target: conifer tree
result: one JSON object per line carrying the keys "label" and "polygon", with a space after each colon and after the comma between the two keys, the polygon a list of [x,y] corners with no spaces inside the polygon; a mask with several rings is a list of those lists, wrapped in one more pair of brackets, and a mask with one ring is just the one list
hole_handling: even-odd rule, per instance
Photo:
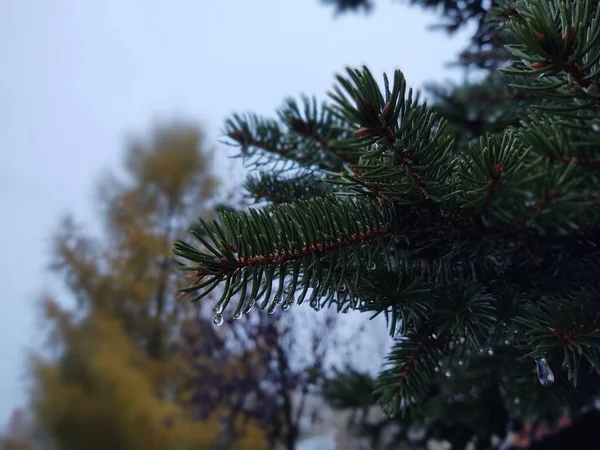
{"label": "conifer tree", "polygon": [[[555,420],[566,412],[576,417],[598,395],[600,362],[599,237],[600,194],[597,190],[600,140],[600,9],[596,0],[523,0],[483,2],[446,1],[412,2],[444,7],[450,18],[450,32],[471,16],[480,22],[470,48],[461,55],[462,63],[492,70],[482,83],[450,89],[436,88],[434,106],[423,103],[398,70],[381,81],[366,68],[351,68],[337,77],[327,103],[308,98],[287,101],[273,119],[250,114],[236,115],[226,122],[225,133],[254,171],[246,186],[251,194],[271,204],[236,213],[225,212],[215,221],[199,220],[190,232],[197,241],[179,240],[174,247],[181,269],[194,274],[196,281],[186,289],[199,301],[219,286],[223,293],[214,306],[216,313],[243,314],[257,305],[269,311],[307,302],[314,309],[329,308],[385,316],[395,342],[384,369],[373,382],[351,374],[343,381],[372,390],[373,399],[399,424],[421,425],[427,436],[442,435],[461,448],[474,436],[480,437],[479,448],[487,448],[491,434],[504,435],[508,418]],[[358,405],[353,387],[329,391],[343,405]]]}

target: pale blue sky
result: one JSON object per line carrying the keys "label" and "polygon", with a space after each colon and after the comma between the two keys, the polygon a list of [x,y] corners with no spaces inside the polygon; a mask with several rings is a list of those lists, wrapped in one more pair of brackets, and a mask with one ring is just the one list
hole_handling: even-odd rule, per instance
{"label": "pale blue sky", "polygon": [[352,15],[333,20],[332,11],[310,0],[0,0],[0,250],[0,424],[6,423],[12,408],[25,402],[25,350],[39,344],[38,322],[33,311],[37,297],[53,282],[44,269],[47,259],[48,238],[62,213],[71,212],[92,226],[95,219],[92,201],[95,181],[103,169],[119,166],[125,133],[145,133],[154,121],[179,117],[194,120],[206,127],[210,142],[216,146],[224,119],[233,112],[252,111],[270,115],[286,96],[302,93],[322,95],[332,86],[333,75],[348,65],[367,64],[375,75],[401,68],[411,86],[420,87],[425,81],[461,78],[461,74],[443,68],[466,44],[465,34],[450,39],[444,34],[425,30],[437,17],[402,3],[382,0],[370,18]]}

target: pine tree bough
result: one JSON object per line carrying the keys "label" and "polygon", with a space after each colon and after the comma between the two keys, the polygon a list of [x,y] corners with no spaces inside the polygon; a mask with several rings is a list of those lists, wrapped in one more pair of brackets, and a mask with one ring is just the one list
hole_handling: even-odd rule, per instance
{"label": "pine tree bough", "polygon": [[[274,205],[237,213],[223,213],[219,221],[201,222],[191,231],[200,244],[175,243],[181,269],[196,274],[200,281],[184,289],[199,300],[221,285],[224,293],[213,309],[219,315],[237,295],[236,317],[250,310],[257,301],[270,312],[310,298],[310,306],[336,305],[339,311],[358,310],[387,316],[392,336],[400,335],[374,388],[383,406],[391,414],[427,404],[433,382],[456,376],[474,377],[473,384],[496,379],[508,406],[518,399],[520,415],[528,412],[525,397],[538,405],[536,413],[564,408],[568,404],[583,403],[580,386],[593,384],[600,370],[600,266],[598,262],[600,243],[600,173],[600,10],[594,1],[513,1],[492,14],[495,24],[510,33],[511,44],[505,47],[516,58],[490,81],[518,80],[499,94],[480,92],[478,99],[522,102],[510,123],[467,142],[458,142],[451,123],[412,94],[399,70],[380,87],[368,69],[349,69],[330,94],[333,104],[321,104],[304,97],[302,106],[290,99],[279,113],[279,121],[239,115],[227,123],[226,132],[251,166],[269,166],[270,174],[251,179],[248,185],[255,197],[272,201]],[[536,380],[534,360],[543,360],[551,374]],[[457,109],[461,104],[458,98],[447,96]],[[325,192],[319,183],[332,187]]]}

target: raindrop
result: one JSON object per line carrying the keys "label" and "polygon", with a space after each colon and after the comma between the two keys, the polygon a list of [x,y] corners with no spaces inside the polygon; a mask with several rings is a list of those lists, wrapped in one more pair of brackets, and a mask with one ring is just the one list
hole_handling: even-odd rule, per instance
{"label": "raindrop", "polygon": [[216,326],[220,326],[223,324],[224,320],[222,314],[218,313],[214,315],[213,322]]}
{"label": "raindrop", "polygon": [[516,397],[518,398],[514,398],[513,403],[514,401],[514,404],[518,405],[520,402],[520,398]]}
{"label": "raindrop", "polygon": [[310,283],[310,287],[313,288],[317,288],[318,286],[318,280],[315,278],[313,278]]}
{"label": "raindrop", "polygon": [[287,311],[289,310],[291,305],[289,305],[291,304],[287,302],[283,304],[282,304],[281,308],[283,311]]}
{"label": "raindrop", "polygon": [[452,375],[450,370],[445,370],[444,375],[448,378],[452,376],[450,375]]}
{"label": "raindrop", "polygon": [[465,343],[465,339],[466,341],[465,337],[461,337],[459,340],[459,341],[461,344]]}
{"label": "raindrop", "polygon": [[271,315],[274,313],[277,305],[277,303],[272,303],[269,307],[267,311],[268,314]]}
{"label": "raindrop", "polygon": [[440,370],[438,366],[437,365],[434,369],[435,372],[439,372]]}
{"label": "raindrop", "polygon": [[505,345],[509,345],[510,343],[510,342],[507,338],[504,342]]}
{"label": "raindrop", "polygon": [[213,312],[216,314],[222,314],[222,313],[224,310],[224,305],[222,304],[218,304],[213,307]]}
{"label": "raindrop", "polygon": [[596,123],[594,123],[593,122],[592,127],[593,132],[598,133],[600,132],[600,124]]}
{"label": "raindrop", "polygon": [[458,363],[459,366],[463,366],[464,365],[464,361],[463,360],[459,360]]}
{"label": "raindrop", "polygon": [[555,379],[553,372],[548,363],[546,358],[536,359],[536,367],[538,379],[540,383],[544,386],[548,386],[554,383]]}
{"label": "raindrop", "polygon": [[435,340],[436,340],[438,336],[434,333],[432,335],[431,333],[431,338]]}
{"label": "raindrop", "polygon": [[376,269],[376,265],[375,262],[371,262],[368,266],[369,271],[370,270],[374,270]]}
{"label": "raindrop", "polygon": [[241,317],[241,311],[236,311],[233,316],[233,318],[237,320],[238,319]]}
{"label": "raindrop", "polygon": [[493,356],[494,354],[494,350],[491,348],[490,347],[487,351],[488,355]]}
{"label": "raindrop", "polygon": [[274,297],[274,301],[277,305],[278,304],[281,302],[282,298],[282,294],[281,292],[277,292],[277,293]]}
{"label": "raindrop", "polygon": [[337,287],[337,291],[340,292],[345,292],[347,288],[346,283],[344,282],[340,282]]}

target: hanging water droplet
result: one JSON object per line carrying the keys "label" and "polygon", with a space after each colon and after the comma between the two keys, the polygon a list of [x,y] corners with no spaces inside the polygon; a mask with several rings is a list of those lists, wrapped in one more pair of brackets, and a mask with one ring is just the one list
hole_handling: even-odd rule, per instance
{"label": "hanging water droplet", "polygon": [[269,307],[267,311],[268,314],[271,315],[274,313],[277,305],[276,303],[272,303]]}
{"label": "hanging water droplet", "polygon": [[237,320],[238,319],[241,317],[241,311],[236,311],[233,316],[233,318]]}
{"label": "hanging water droplet", "polygon": [[213,312],[216,314],[222,314],[222,313],[224,310],[224,305],[222,304],[218,304],[213,307]]}
{"label": "hanging water droplet", "polygon": [[440,369],[437,365],[434,369],[435,372],[439,372],[440,370]]}
{"label": "hanging water droplet", "polygon": [[458,363],[459,366],[463,366],[464,365],[464,361],[463,360],[459,360]]}
{"label": "hanging water droplet", "polygon": [[513,402],[518,405],[520,402],[520,398],[516,397],[518,398],[514,398]]}
{"label": "hanging water droplet", "polygon": [[370,270],[375,270],[376,268],[376,266],[375,262],[371,261],[373,262],[369,263],[368,268]]}
{"label": "hanging water droplet", "polygon": [[222,314],[218,313],[214,315],[213,322],[216,326],[220,326],[223,324],[224,320]]}
{"label": "hanging water droplet", "polygon": [[445,370],[444,375],[448,378],[452,376],[450,375],[452,375],[450,370]]}
{"label": "hanging water droplet", "polygon": [[340,292],[345,292],[347,288],[346,283],[344,282],[340,282],[337,287],[337,291]]}
{"label": "hanging water droplet", "polygon": [[461,344],[465,343],[466,340],[465,337],[460,337],[459,341]]}
{"label": "hanging water droplet", "polygon": [[274,301],[277,305],[278,304],[281,302],[282,298],[282,294],[281,292],[277,292],[277,293],[274,297]]}
{"label": "hanging water droplet", "polygon": [[596,123],[594,123],[593,122],[592,127],[593,132],[598,133],[600,132],[600,124]]}
{"label": "hanging water droplet", "polygon": [[289,305],[291,304],[287,302],[283,304],[282,304],[281,308],[283,311],[287,311],[289,310],[291,305]]}
{"label": "hanging water droplet", "polygon": [[509,345],[510,343],[511,342],[507,339],[505,339],[504,343],[505,345]]}
{"label": "hanging water droplet", "polygon": [[434,333],[432,335],[431,333],[431,338],[434,340],[436,340],[438,336]]}
{"label": "hanging water droplet", "polygon": [[548,363],[546,358],[540,358],[536,360],[536,367],[538,379],[540,383],[544,386],[548,386],[554,383],[555,379],[553,372]]}
{"label": "hanging water droplet", "polygon": [[316,288],[318,285],[318,280],[315,278],[313,278],[310,283],[310,287],[312,288]]}
{"label": "hanging water droplet", "polygon": [[494,354],[494,350],[491,348],[490,347],[487,351],[488,355],[493,356]]}

